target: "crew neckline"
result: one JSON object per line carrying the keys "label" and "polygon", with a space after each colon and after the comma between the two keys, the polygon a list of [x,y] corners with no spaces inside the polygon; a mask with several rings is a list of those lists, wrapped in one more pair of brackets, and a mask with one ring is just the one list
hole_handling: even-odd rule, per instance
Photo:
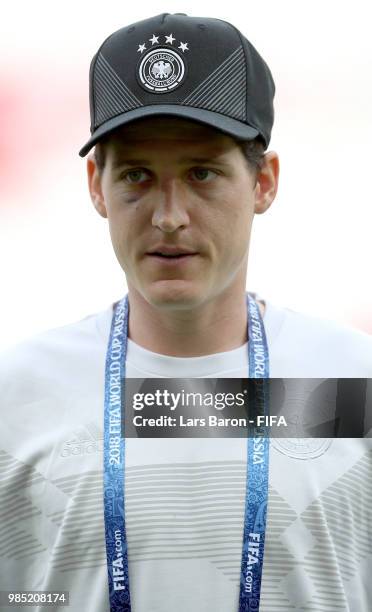
{"label": "crew neckline", "polygon": [[[128,338],[127,363],[137,369],[162,378],[169,367],[173,377],[184,377],[186,371],[195,371],[194,376],[203,377],[211,376],[211,371],[215,377],[219,373],[223,373],[227,379],[230,371],[248,367],[248,342],[234,349],[208,355],[193,357],[177,357],[154,352],[145,348]],[[286,310],[275,306],[256,293],[250,292],[256,300],[264,302],[265,310],[263,318],[270,354],[274,351],[276,341],[284,322]],[[97,320],[97,330],[107,346],[110,329],[113,309],[112,303],[109,308],[100,315]]]}
{"label": "crew neckline", "polygon": [[168,374],[166,373],[172,371],[172,377],[181,378],[187,376],[207,377],[212,375],[217,377],[218,374],[224,374],[228,378],[229,372],[248,366],[248,343],[231,350],[212,354],[193,357],[179,357],[152,352],[137,344],[128,338],[127,357],[128,364],[141,371],[146,371],[149,375],[162,377]]}

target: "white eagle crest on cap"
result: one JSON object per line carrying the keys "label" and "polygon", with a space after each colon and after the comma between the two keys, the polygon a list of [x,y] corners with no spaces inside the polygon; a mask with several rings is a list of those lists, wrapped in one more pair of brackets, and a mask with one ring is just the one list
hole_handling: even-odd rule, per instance
{"label": "white eagle crest on cap", "polygon": [[153,34],[152,38],[148,39],[151,44],[151,49],[147,51],[146,42],[139,44],[137,51],[142,56],[137,69],[137,74],[139,82],[143,88],[154,93],[166,93],[171,91],[181,85],[186,75],[184,56],[185,52],[189,51],[188,42],[173,43],[178,40],[171,34],[168,36],[164,36]]}
{"label": "white eagle crest on cap", "polygon": [[156,79],[163,79],[168,78],[172,71],[171,63],[162,61],[157,61],[159,62],[154,63],[151,71],[153,75]]}

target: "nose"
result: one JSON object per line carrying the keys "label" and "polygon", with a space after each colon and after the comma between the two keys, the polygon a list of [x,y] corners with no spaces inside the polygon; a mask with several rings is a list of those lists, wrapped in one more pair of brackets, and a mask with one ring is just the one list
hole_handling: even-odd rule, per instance
{"label": "nose", "polygon": [[152,223],[153,226],[159,228],[162,232],[171,233],[183,228],[187,226],[190,222],[185,190],[178,180],[168,179],[160,184],[156,194],[154,192]]}

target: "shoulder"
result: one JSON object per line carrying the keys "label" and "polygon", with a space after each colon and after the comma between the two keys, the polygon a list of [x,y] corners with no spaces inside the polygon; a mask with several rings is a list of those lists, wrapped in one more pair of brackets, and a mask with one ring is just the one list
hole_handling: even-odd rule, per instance
{"label": "shoulder", "polygon": [[272,358],[281,361],[281,366],[279,370],[291,370],[291,373],[277,374],[278,376],[291,377],[372,377],[372,336],[346,325],[340,324],[325,318],[317,317],[290,309],[267,304],[268,334],[270,344],[270,330],[272,330],[271,339]]}
{"label": "shoulder", "polygon": [[51,393],[54,387],[56,391],[68,381],[72,383],[77,376],[84,375],[85,371],[94,368],[97,361],[104,365],[105,353],[105,348],[109,331],[112,313],[112,306],[104,311],[90,315],[79,321],[43,332],[14,346],[7,349],[0,354],[0,377],[1,403],[34,402]]}

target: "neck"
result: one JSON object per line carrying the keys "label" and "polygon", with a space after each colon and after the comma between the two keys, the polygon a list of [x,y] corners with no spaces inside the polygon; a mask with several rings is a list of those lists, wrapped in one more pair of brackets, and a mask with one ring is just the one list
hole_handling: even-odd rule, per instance
{"label": "neck", "polygon": [[[228,351],[243,345],[247,340],[247,309],[245,288],[235,292],[230,287],[224,292],[215,298],[191,309],[177,310],[156,307],[152,305],[134,288],[129,287],[129,326],[128,335],[131,340],[150,351],[166,355],[182,357],[194,357]],[[261,305],[261,314],[263,310]]]}

